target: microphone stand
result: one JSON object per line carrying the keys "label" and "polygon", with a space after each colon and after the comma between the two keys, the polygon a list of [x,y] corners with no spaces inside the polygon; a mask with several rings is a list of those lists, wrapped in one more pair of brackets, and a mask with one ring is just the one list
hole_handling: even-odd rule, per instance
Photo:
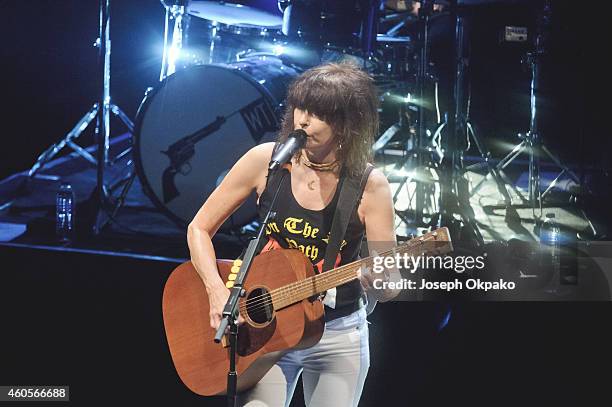
{"label": "microphone stand", "polygon": [[[237,306],[240,298],[246,294],[245,290],[242,288],[253,260],[256,255],[267,224],[271,220],[275,219],[276,213],[272,210],[287,172],[283,172],[267,213],[261,224],[256,237],[250,241],[247,248],[241,265],[227,302],[222,313],[223,317],[215,335],[214,341],[219,344],[229,325],[229,367],[227,379],[227,402],[229,407],[233,407],[236,405],[237,393],[237,383],[236,360],[238,328],[237,322],[238,314]],[[275,174],[279,167],[271,173]]]}

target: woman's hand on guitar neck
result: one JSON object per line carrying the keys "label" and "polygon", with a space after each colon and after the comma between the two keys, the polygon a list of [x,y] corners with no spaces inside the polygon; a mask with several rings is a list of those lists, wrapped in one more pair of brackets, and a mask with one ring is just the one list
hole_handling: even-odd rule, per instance
{"label": "woman's hand on guitar neck", "polygon": [[[215,330],[217,330],[220,324],[222,318],[222,314],[225,306],[229,297],[230,293],[229,289],[222,285],[216,287],[211,289],[207,288],[209,301],[209,306],[210,326]],[[238,320],[238,325],[244,323],[244,319],[240,314]]]}
{"label": "woman's hand on guitar neck", "polygon": [[[373,273],[370,267],[363,265],[358,271],[359,280],[364,291],[375,300],[379,302],[384,302],[389,301],[397,297],[401,290],[393,288],[389,288],[388,285],[391,282],[398,282],[401,276],[397,268],[390,269],[386,268],[381,272],[377,273]],[[378,256],[377,252],[373,250],[372,252],[372,256]]]}

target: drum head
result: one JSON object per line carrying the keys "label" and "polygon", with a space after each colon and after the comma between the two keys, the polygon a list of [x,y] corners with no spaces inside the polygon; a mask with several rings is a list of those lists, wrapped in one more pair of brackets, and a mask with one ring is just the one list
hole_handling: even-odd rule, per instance
{"label": "drum head", "polygon": [[[277,108],[278,99],[259,82],[270,78],[279,67],[259,63],[257,73],[265,78],[258,79],[231,66],[205,65],[188,68],[169,77],[153,92],[147,95],[138,112],[135,134],[135,157],[138,173],[147,194],[155,204],[183,228],[191,221],[200,207],[239,158],[257,144],[274,140],[279,123]],[[225,222],[222,228],[226,230],[247,224],[256,218],[255,194]]]}

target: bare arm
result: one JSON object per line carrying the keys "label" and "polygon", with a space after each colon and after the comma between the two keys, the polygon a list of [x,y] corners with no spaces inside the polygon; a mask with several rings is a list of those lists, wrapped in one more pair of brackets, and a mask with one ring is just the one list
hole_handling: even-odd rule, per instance
{"label": "bare arm", "polygon": [[273,143],[266,143],[257,146],[248,151],[232,168],[220,184],[207,199],[189,225],[187,237],[192,262],[207,290],[211,307],[211,327],[216,328],[220,321],[221,311],[229,295],[229,291],[219,276],[216,264],[216,257],[211,239],[223,223],[248,197],[255,189],[259,194],[263,188],[267,171],[267,165],[271,155]]}
{"label": "bare arm", "polygon": [[[384,174],[379,170],[373,169],[369,177],[363,194],[362,203],[359,208],[360,216],[365,225],[368,247],[370,254],[380,253],[393,248],[397,245],[394,227],[394,221],[395,215],[391,192],[389,184]],[[379,301],[387,301],[393,298],[400,292],[396,290],[379,290],[366,286]],[[396,269],[392,270],[386,270],[386,275],[378,275],[370,276],[376,279],[381,278],[386,281],[398,281],[401,277]]]}

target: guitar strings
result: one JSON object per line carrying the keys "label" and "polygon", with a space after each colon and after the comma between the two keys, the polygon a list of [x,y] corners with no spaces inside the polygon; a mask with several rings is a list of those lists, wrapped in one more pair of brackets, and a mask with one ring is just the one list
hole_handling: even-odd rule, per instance
{"label": "guitar strings", "polygon": [[[349,263],[334,270],[334,272],[326,275],[325,273],[316,275],[304,280],[290,284],[286,286],[275,289],[266,294],[256,296],[245,301],[240,307],[241,311],[255,311],[267,306],[277,300],[285,300],[293,298],[286,306],[309,297],[318,293],[312,294],[311,288],[315,279],[322,283],[337,283],[336,285],[352,280],[356,277],[350,274],[346,276],[339,270],[350,271],[355,271],[355,267],[362,263],[370,264],[373,257],[362,259]],[[435,240],[432,236],[428,236],[411,243],[397,247],[382,253],[378,256],[385,256],[392,253],[401,253],[423,245],[426,241]],[[300,294],[299,298],[296,294]]]}
{"label": "guitar strings", "polygon": [[[337,268],[335,275],[317,275],[320,276],[316,281],[311,277],[306,280],[307,284],[302,284],[298,286],[289,285],[289,286],[270,291],[269,295],[264,295],[251,298],[244,302],[252,310],[254,305],[261,304],[261,297],[265,297],[265,302],[269,302],[269,297],[273,300],[284,300],[301,293],[307,294],[312,291],[312,286],[318,286],[333,283],[335,279],[339,282],[344,280],[349,281],[354,278],[353,272],[355,271],[355,267],[347,268]],[[349,276],[351,279],[346,280]],[[316,293],[310,294],[315,295]]]}
{"label": "guitar strings", "polygon": [[334,270],[334,273],[325,273],[310,277],[299,282],[299,284],[294,283],[272,290],[267,294],[257,296],[246,300],[241,309],[248,307],[248,311],[256,311],[266,306],[275,301],[281,301],[297,297],[299,295],[304,297],[299,300],[316,294],[311,291],[312,286],[318,286],[336,282],[340,283],[352,280],[356,277],[353,273],[357,270],[354,263],[350,263]]}
{"label": "guitar strings", "polygon": [[[254,312],[264,308],[270,304],[276,302],[277,304],[281,302],[280,306],[276,309],[281,309],[288,305],[317,294],[317,292],[313,292],[311,284],[288,288],[284,288],[279,292],[272,291],[267,295],[260,296],[256,299],[255,297],[246,301],[244,305],[240,307],[242,311]],[[325,276],[325,279],[321,279],[319,283],[338,285],[352,280],[356,278],[355,272],[355,268],[348,268],[341,271],[338,275],[330,276]],[[266,297],[263,299],[260,297]],[[288,301],[288,303],[283,303]]]}
{"label": "guitar strings", "polygon": [[[364,265],[368,267],[372,264],[373,256],[367,258],[358,260],[339,267],[329,274],[325,273],[315,275],[303,280],[272,290],[265,294],[255,296],[246,300],[239,306],[240,311],[253,312],[264,308],[276,301],[291,300],[286,306],[309,297],[318,293],[311,294],[313,285],[315,286],[333,283],[333,287],[352,280],[356,278],[352,273]],[[388,250],[378,255],[385,256],[398,253],[407,252],[411,249],[421,247],[424,243],[435,239],[435,235],[428,235],[428,236],[395,248]],[[349,270],[350,274],[346,273]]]}
{"label": "guitar strings", "polygon": [[[323,284],[328,283],[334,283],[333,286],[355,279],[355,277],[352,273],[345,275],[347,271],[355,271],[356,263],[369,263],[372,258],[366,258],[346,265],[341,268],[345,268],[345,272],[340,274],[334,273],[330,275],[321,274],[293,284],[273,290],[267,295],[257,296],[247,300],[248,304],[240,306],[240,310],[244,312],[252,312],[263,308],[276,301],[281,301],[289,299],[288,304],[282,304],[278,309],[284,308],[286,306],[314,295],[311,289],[313,277],[327,281],[319,281]],[[427,238],[421,240],[416,245],[408,245],[401,247],[396,252],[406,251],[431,239]],[[391,250],[382,254],[387,254],[394,251]],[[339,267],[336,271],[340,271]]]}
{"label": "guitar strings", "polygon": [[260,295],[246,300],[245,303],[250,306],[255,304],[263,298],[269,303],[268,297],[273,297],[276,299],[281,299],[288,298],[286,294],[293,295],[298,291],[303,291],[303,289],[312,287],[314,285],[323,285],[320,283],[327,283],[332,277],[337,278],[339,282],[343,278],[341,273],[348,271],[354,271],[356,263],[363,263],[368,262],[370,258],[359,260],[336,268],[333,273],[324,273],[313,276],[301,281],[292,283],[283,287],[272,290],[266,295]]}

